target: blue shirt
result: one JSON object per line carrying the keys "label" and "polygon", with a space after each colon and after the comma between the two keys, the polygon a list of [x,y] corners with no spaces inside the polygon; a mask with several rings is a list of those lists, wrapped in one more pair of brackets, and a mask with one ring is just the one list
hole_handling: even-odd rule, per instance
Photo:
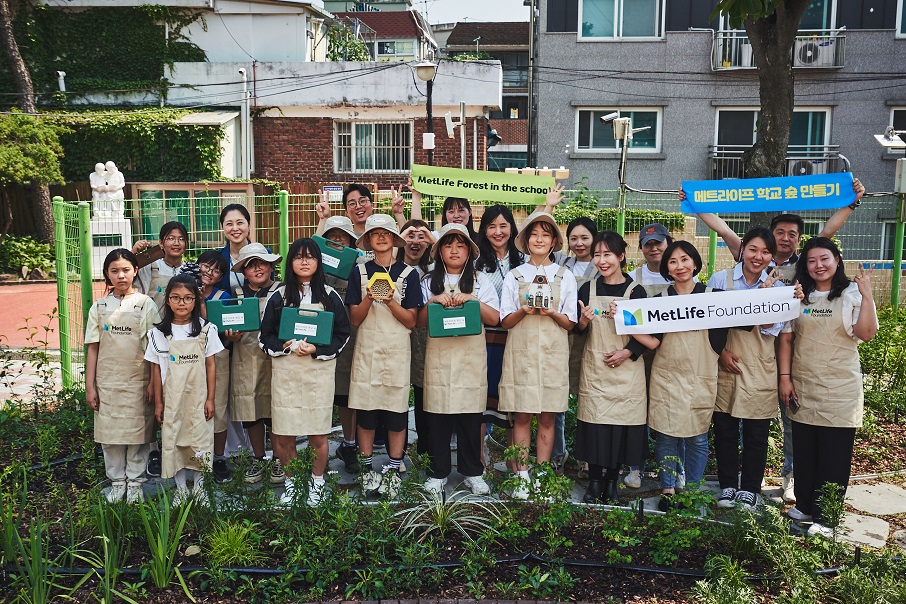
{"label": "blue shirt", "polygon": [[[719,271],[713,274],[708,282],[708,286],[716,289],[727,290],[748,290],[758,288],[769,278],[768,272],[763,270],[756,283],[752,285],[748,284],[743,273],[742,262],[738,262],[733,269],[733,288],[727,287],[727,270]],[[772,325],[768,328],[760,327],[762,334],[776,337],[780,332],[785,322],[780,322]],[[774,287],[784,287],[783,283],[779,281],[774,284]]]}

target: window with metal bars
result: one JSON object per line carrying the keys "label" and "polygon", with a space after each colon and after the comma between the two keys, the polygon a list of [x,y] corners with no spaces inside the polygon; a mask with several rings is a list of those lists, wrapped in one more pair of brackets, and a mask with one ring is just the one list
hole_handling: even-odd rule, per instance
{"label": "window with metal bars", "polygon": [[336,173],[408,172],[411,168],[413,149],[412,122],[362,122],[336,121],[334,125],[335,139],[335,147],[334,161]]}

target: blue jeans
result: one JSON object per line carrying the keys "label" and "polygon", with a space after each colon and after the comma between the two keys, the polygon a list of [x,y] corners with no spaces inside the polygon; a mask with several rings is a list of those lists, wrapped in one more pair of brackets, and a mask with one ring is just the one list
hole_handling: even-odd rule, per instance
{"label": "blue jeans", "polygon": [[555,413],[555,424],[554,443],[552,453],[552,459],[564,454],[566,450],[565,443],[565,412]]}
{"label": "blue jeans", "polygon": [[[677,471],[677,475],[685,475],[685,470],[683,465],[683,461],[685,458],[685,441],[681,439],[678,443],[678,448],[676,457],[680,460]],[[630,466],[628,471],[639,471],[643,469],[638,466]],[[650,427],[646,427],[646,432],[647,436],[651,436],[651,431]],[[646,438],[646,458],[647,456],[647,437]]]}
{"label": "blue jeans", "polygon": [[[660,470],[660,483],[662,489],[674,489],[676,476],[684,470],[686,477],[687,483],[696,483],[702,480],[708,457],[708,432],[692,437],[672,437],[655,431],[655,454]],[[683,447],[685,451],[683,456]]]}
{"label": "blue jeans", "polygon": [[780,402],[780,416],[782,424],[783,440],[783,454],[784,458],[783,467],[781,472],[781,476],[786,476],[793,472],[794,459],[793,448],[793,441],[792,422],[786,414],[785,406]]}

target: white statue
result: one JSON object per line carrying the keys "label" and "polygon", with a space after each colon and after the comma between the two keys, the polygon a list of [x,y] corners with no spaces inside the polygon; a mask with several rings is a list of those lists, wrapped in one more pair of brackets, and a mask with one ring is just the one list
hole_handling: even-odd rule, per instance
{"label": "white statue", "polygon": [[92,190],[92,199],[94,203],[95,218],[102,219],[113,219],[120,220],[124,219],[124,194],[125,180],[123,175],[118,169],[113,161],[109,161],[105,164],[97,163],[94,171],[90,176],[90,183]]}
{"label": "white statue", "polygon": [[90,184],[92,191],[92,201],[96,202],[100,200],[104,200],[106,196],[106,180],[105,165],[102,163],[96,163],[94,172],[89,177]]}

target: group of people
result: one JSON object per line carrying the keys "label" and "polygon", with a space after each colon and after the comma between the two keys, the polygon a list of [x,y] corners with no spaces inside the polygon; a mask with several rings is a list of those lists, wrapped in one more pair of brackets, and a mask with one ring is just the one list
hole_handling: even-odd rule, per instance
{"label": "group of people", "polygon": [[[813,521],[812,532],[825,531],[815,494],[824,482],[848,483],[855,430],[861,423],[863,393],[856,343],[871,339],[878,327],[868,271],[849,280],[832,236],[858,204],[839,210],[797,255],[804,221],[791,213],[775,217],[770,228],[752,228],[741,239],[716,215],[698,216],[723,238],[738,264],[701,282],[702,259],[692,243],[674,239],[662,224],[643,226],[637,243],[646,262],[627,272],[627,242],[614,231],[599,231],[587,217],[573,220],[562,234],[550,211],[563,199],[560,185],[519,226],[506,205],[485,206],[476,231],[468,200],[448,197],[443,205],[440,231],[432,231],[421,215],[421,196],[414,190],[409,220],[404,217],[402,196],[394,189],[393,216],[374,213],[372,193],[362,185],[349,185],[342,195],[346,215],[332,216],[326,199],[317,204],[318,234],[334,244],[360,250],[359,260],[345,279],[325,272],[321,246],[310,237],[293,241],[285,260],[250,238],[250,214],[241,204],[226,205],[219,217],[228,245],[202,253],[195,266],[182,260],[189,234],[180,222],[165,223],[159,235],[165,257],[139,270],[136,255],[152,244],[146,241],[109,253],[103,268],[109,293],[93,305],[86,330],[88,402],[95,411],[95,438],[103,445],[112,500],[139,501],[145,473],[175,478],[177,502],[203,496],[201,471],[209,469],[219,483],[233,478],[226,456],[228,430],[248,439],[253,458],[244,481],[286,483],[284,502],[290,503],[306,482],[308,504],[317,505],[323,494],[333,407],[337,407],[344,435],[336,454],[350,472],[360,472],[365,494],[394,496],[405,469],[410,391],[415,402],[416,451],[430,455],[426,489],[440,495],[451,472],[451,438],[456,442],[458,470],[472,494],[490,493],[483,476],[489,458],[482,442],[492,423],[506,428],[508,442],[524,452],[509,464],[517,479],[511,497],[526,500],[538,486],[540,470],[528,471],[533,419],[537,421],[536,467],[560,471],[566,458],[563,417],[571,394],[579,397],[574,453],[588,479],[586,503],[616,501],[622,468],[626,487],[639,488],[651,432],[665,511],[674,504],[673,493],[703,479],[711,425],[721,491],[718,506],[755,508],[764,476],[770,420],[784,417],[784,485],[792,519]],[[806,310],[790,323],[631,336],[617,334],[614,317],[617,300],[786,285]],[[329,345],[277,337],[285,308],[331,311],[334,323]],[[206,322],[206,303],[228,297],[258,299],[260,330],[237,332]],[[482,333],[455,337],[429,337],[429,306],[454,309],[477,301]],[[306,436],[315,456],[311,476],[291,476],[297,436]],[[385,441],[390,462],[372,469],[376,438]],[[265,464],[265,431],[269,432],[276,462]],[[388,294],[374,285],[379,277],[393,282]],[[186,486],[194,469],[194,495]]]}

